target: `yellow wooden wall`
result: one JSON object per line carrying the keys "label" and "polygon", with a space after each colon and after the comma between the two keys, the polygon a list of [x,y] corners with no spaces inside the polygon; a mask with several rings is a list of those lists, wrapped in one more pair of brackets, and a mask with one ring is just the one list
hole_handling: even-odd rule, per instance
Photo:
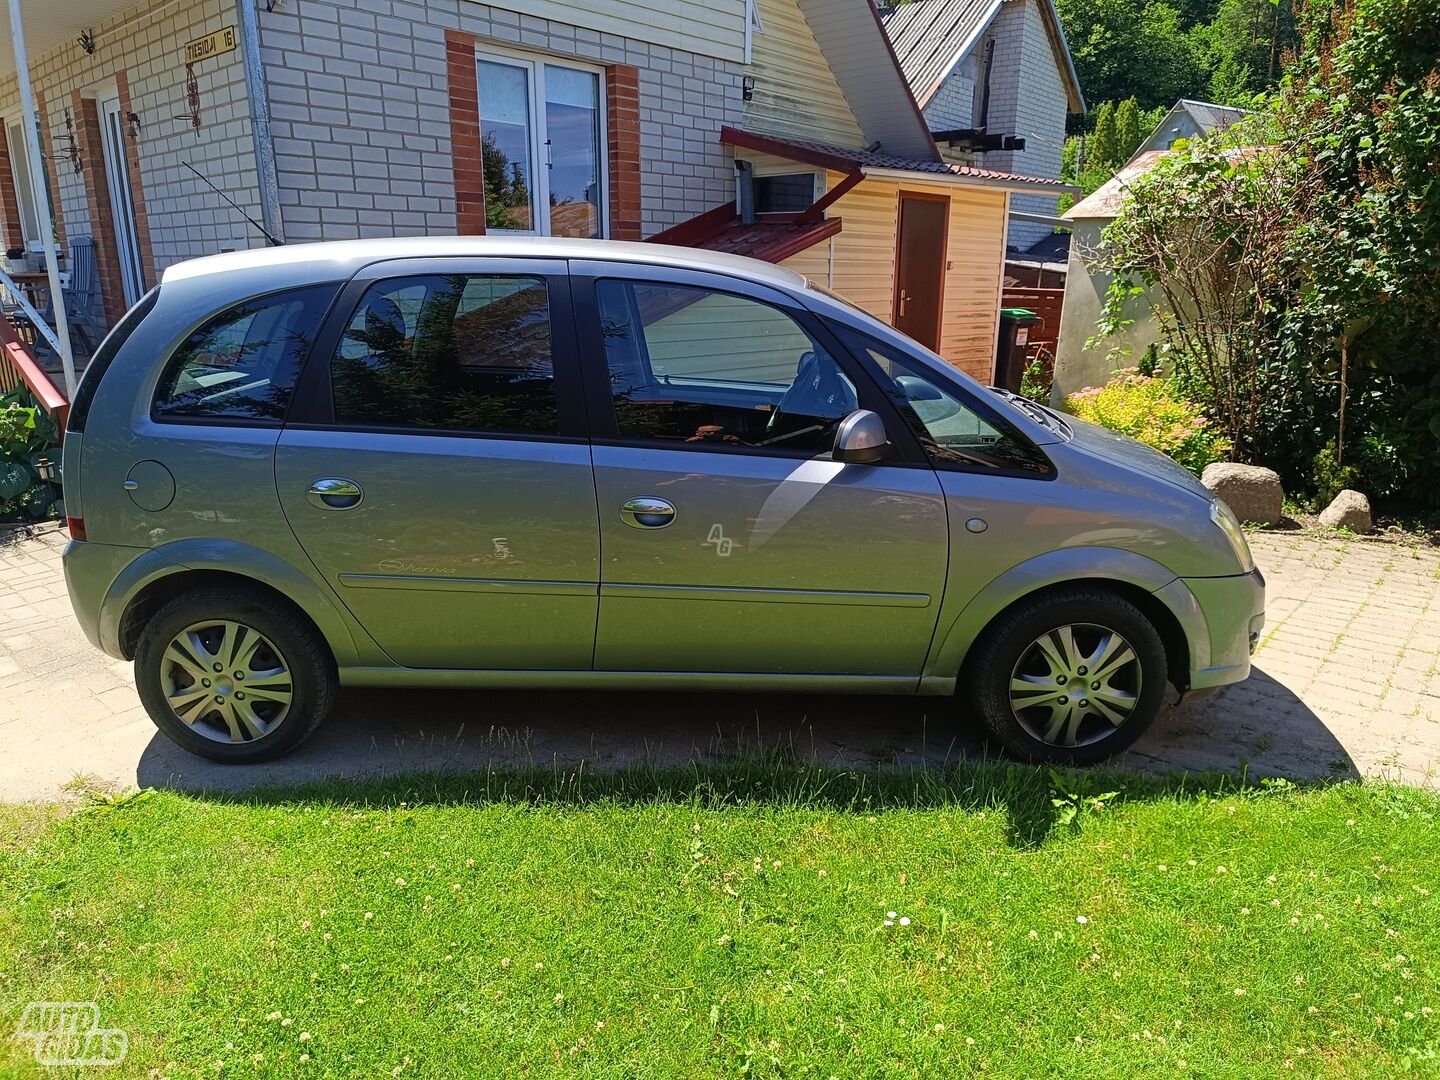
{"label": "yellow wooden wall", "polygon": [[751,62],[744,72],[755,78],[754,97],[744,104],[743,125],[747,131],[799,137],[856,149],[866,143],[865,137],[796,0],[756,0],[765,31],[752,35]]}
{"label": "yellow wooden wall", "polygon": [[[881,320],[891,323],[900,190],[950,195],[951,204],[941,335],[939,353],[948,361],[982,381],[991,381],[998,324],[999,292],[1004,259],[1005,193],[986,189],[867,179],[831,207],[828,215],[842,218],[842,231],[832,239],[785,260],[783,265],[828,286]],[[842,178],[831,173],[830,186]]]}

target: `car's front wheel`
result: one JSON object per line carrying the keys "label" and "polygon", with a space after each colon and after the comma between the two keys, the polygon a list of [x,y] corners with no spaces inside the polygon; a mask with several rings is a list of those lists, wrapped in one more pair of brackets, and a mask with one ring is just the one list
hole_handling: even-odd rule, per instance
{"label": "car's front wheel", "polygon": [[314,731],[329,710],[337,682],[330,653],[314,628],[288,605],[247,589],[223,587],[201,588],[168,601],[150,619],[139,638],[135,662],[136,683],[143,705],[160,730],[184,749],[219,763],[251,763],[273,759],[295,748]]}
{"label": "car's front wheel", "polygon": [[1001,743],[1017,756],[1034,761],[1082,764],[1098,762],[1128,748],[1149,726],[1162,706],[1167,677],[1166,651],[1157,631],[1141,611],[1121,597],[1097,588],[1073,588],[1047,593],[1014,606],[986,629],[967,661],[964,679],[973,708]]}

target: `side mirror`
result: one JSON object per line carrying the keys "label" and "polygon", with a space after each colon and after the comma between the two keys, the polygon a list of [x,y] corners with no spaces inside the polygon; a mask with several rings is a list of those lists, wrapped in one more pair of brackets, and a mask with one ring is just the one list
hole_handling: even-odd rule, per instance
{"label": "side mirror", "polygon": [[892,451],[881,416],[871,411],[861,409],[852,412],[842,420],[837,431],[832,456],[835,461],[858,464],[869,464],[882,460]]}
{"label": "side mirror", "polygon": [[926,380],[911,375],[902,375],[895,378],[895,382],[910,401],[928,401],[943,400],[943,395],[939,390]]}

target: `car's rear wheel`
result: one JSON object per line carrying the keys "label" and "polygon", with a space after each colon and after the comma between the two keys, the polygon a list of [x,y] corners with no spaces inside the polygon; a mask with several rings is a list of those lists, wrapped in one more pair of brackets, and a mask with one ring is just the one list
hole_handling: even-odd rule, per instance
{"label": "car's rear wheel", "polygon": [[143,629],[136,652],[135,676],[140,697],[153,721],[175,743],[194,754],[222,763],[249,763],[273,759],[292,750],[314,731],[329,710],[337,683],[333,662],[323,640],[307,621],[286,604],[242,588],[213,587],[184,594],[162,606]]}
{"label": "car's rear wheel", "polygon": [[972,705],[992,733],[1012,753],[1032,761],[1084,764],[1100,761],[1126,749],[1151,725],[1163,702],[1168,673],[1164,645],[1152,624],[1138,608],[1119,596],[1099,589],[1077,588],[1050,592],[1015,606],[986,628],[966,664],[965,681]]}

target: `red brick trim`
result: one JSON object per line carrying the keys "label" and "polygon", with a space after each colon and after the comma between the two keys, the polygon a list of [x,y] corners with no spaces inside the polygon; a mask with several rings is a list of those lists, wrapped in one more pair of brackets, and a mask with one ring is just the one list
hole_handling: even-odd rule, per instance
{"label": "red brick trim", "polygon": [[112,325],[118,322],[125,312],[124,291],[104,160],[102,136],[97,102],[76,90],[71,97],[76,121],[76,135],[82,156],[82,169],[97,270],[107,324]]}
{"label": "red brick trim", "polygon": [[51,128],[44,93],[37,90],[35,94],[37,114],[40,124],[40,138],[42,152],[50,165],[47,171],[51,208],[51,214],[56,237],[63,251],[66,243],[66,232],[58,179],[58,171],[61,166],[55,155]]}
{"label": "red brick trim", "polygon": [[479,112],[475,35],[448,29],[445,33],[451,134],[456,206],[456,232],[462,235],[483,235],[486,231],[485,202]]}
{"label": "red brick trim", "polygon": [[620,240],[640,240],[642,236],[641,217],[640,139],[638,69],[629,65],[610,65],[606,70],[607,131],[609,202],[609,238]]}
{"label": "red brick trim", "polygon": [[[127,135],[124,141],[127,169],[130,179],[137,245],[140,253],[141,269],[141,291],[145,291],[155,283],[157,278],[146,209],[139,154],[139,140],[128,136],[128,124],[126,124]],[[117,90],[122,119],[132,112],[127,73],[121,70],[116,73]]]}
{"label": "red brick trim", "polygon": [[24,247],[24,241],[17,194],[14,184],[14,176],[8,146],[7,131],[0,131],[0,241],[5,249]]}

